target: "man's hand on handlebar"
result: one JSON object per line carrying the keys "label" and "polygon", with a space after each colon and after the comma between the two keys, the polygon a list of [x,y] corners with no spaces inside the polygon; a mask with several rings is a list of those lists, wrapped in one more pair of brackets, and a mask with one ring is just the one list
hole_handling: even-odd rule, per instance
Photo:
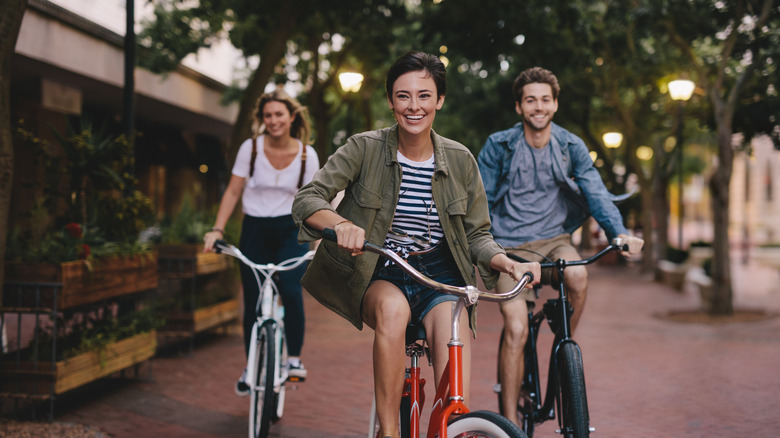
{"label": "man's hand on handlebar", "polygon": [[498,253],[491,260],[491,266],[494,270],[508,274],[514,281],[519,282],[524,274],[527,272],[531,273],[533,277],[532,281],[527,284],[526,287],[530,288],[539,283],[541,278],[541,265],[537,262],[519,262],[510,258],[505,254]]}
{"label": "man's hand on handlebar", "polygon": [[644,240],[638,237],[625,234],[621,234],[616,237],[622,239],[623,246],[628,246],[628,251],[621,251],[621,253],[624,257],[629,258],[632,256],[639,254],[642,250],[644,245]]}

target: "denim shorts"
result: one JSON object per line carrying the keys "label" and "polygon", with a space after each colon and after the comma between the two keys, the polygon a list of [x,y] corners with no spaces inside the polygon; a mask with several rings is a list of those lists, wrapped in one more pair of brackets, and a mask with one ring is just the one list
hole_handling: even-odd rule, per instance
{"label": "denim shorts", "polygon": [[[420,284],[407,274],[399,267],[393,263],[385,266],[385,258],[381,256],[370,281],[383,280],[390,282],[406,295],[412,312],[411,323],[420,323],[431,309],[442,302],[457,301],[458,297],[428,288]],[[461,275],[445,241],[441,241],[432,249],[419,255],[410,255],[406,261],[412,266],[426,276],[441,283],[458,286],[465,286],[466,284]]]}

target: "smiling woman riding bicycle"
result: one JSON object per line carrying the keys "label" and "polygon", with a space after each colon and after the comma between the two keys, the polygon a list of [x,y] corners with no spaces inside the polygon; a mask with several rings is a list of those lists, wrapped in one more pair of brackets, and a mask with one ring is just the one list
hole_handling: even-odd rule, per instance
{"label": "smiling woman riding bicycle", "polygon": [[[403,383],[405,332],[409,321],[421,321],[426,330],[431,349],[436,385],[440,381],[447,358],[447,342],[450,336],[451,302],[458,298],[420,287],[396,267],[372,253],[361,253],[364,241],[391,247],[416,267],[438,281],[451,284],[476,284],[474,264],[488,287],[494,286],[499,270],[518,280],[529,270],[538,278],[540,271],[538,263],[520,263],[512,261],[492,238],[485,194],[474,157],[463,145],[438,135],[432,129],[435,113],[443,106],[446,87],[446,69],[438,57],[420,52],[410,52],[397,60],[389,70],[386,82],[386,97],[397,124],[391,127],[355,135],[334,153],[312,181],[300,190],[293,203],[293,218],[300,227],[299,241],[319,240],[323,228],[334,228],[338,243],[325,242],[321,244],[302,281],[307,290],[322,303],[361,329],[364,323],[375,330],[373,353],[375,390],[381,437],[397,437],[400,399]],[[464,336],[464,375],[469,376],[469,338]],[[335,211],[330,202],[342,189],[346,194]],[[464,394],[468,398],[468,382],[464,381]]]}

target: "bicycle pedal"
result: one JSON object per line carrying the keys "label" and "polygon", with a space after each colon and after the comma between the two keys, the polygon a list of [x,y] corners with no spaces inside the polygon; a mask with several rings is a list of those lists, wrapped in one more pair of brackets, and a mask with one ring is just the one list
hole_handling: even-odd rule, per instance
{"label": "bicycle pedal", "polygon": [[297,383],[304,382],[306,378],[302,378],[297,376],[289,376],[287,380],[287,382],[292,382]]}

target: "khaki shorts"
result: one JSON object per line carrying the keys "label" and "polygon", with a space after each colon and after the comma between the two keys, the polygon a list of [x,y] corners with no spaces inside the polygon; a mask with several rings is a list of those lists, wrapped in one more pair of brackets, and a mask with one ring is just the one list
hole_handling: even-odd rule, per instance
{"label": "khaki shorts", "polygon": [[[570,234],[564,234],[553,238],[529,242],[516,247],[509,247],[505,248],[508,253],[516,255],[526,260],[540,262],[555,261],[561,258],[568,260],[581,260],[580,256],[572,244]],[[502,293],[511,290],[517,283],[507,274],[501,273],[496,286],[496,291]],[[541,283],[547,285],[553,284],[553,280],[554,268],[542,269],[542,274]],[[526,288],[519,296],[528,301],[535,301],[535,295],[532,289]]]}

